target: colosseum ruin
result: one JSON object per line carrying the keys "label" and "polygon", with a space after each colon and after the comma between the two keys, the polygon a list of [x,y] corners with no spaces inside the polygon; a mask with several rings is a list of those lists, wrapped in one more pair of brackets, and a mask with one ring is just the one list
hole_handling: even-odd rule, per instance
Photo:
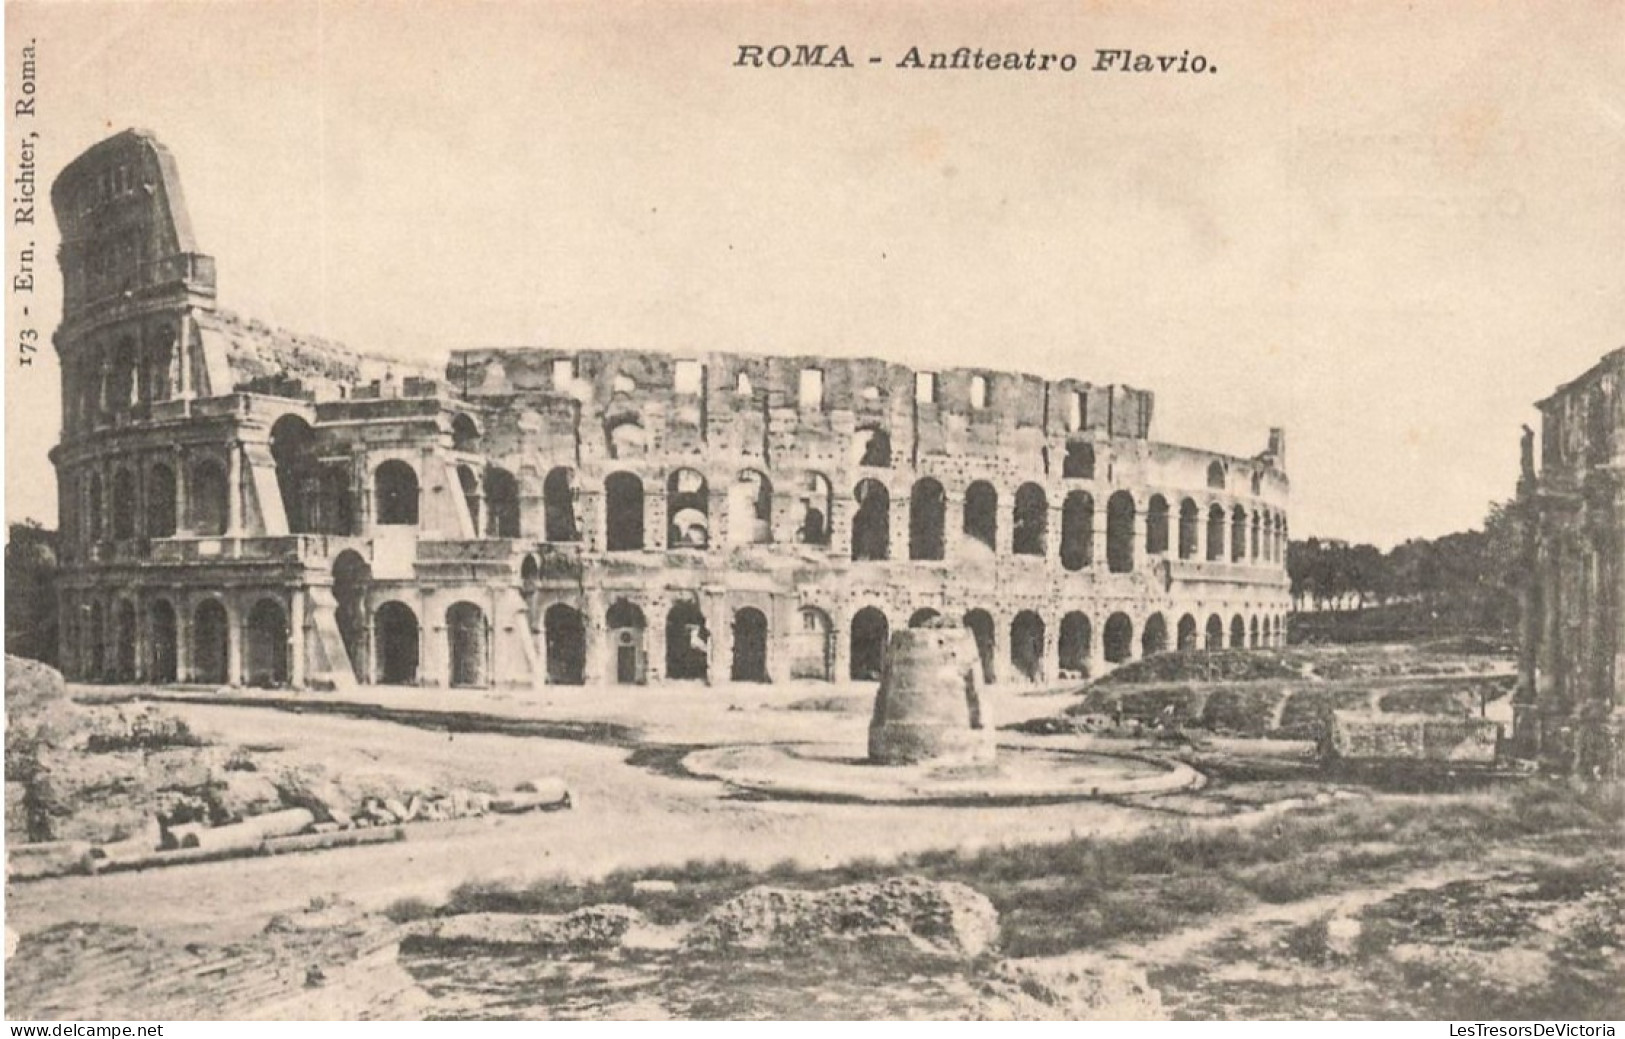
{"label": "colosseum ruin", "polygon": [[875,680],[890,630],[940,617],[972,630],[990,683],[1053,683],[1162,651],[1275,646],[1284,640],[1288,487],[1284,434],[1272,429],[1264,452],[1243,458],[1152,441],[1153,395],[1138,389],[980,368],[921,370],[872,359],[524,348],[457,351],[438,372],[268,327],[218,307],[214,261],[195,242],[173,157],[148,131],[126,130],[88,149],[53,184],[65,308],[55,342],[62,366],[63,432],[55,451],[62,531],[61,660],[76,680],[336,689],[364,685],[490,686]]}

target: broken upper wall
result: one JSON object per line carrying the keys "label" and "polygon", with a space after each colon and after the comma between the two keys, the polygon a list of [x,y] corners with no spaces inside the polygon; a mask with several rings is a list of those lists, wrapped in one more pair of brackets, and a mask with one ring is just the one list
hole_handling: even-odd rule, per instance
{"label": "broken upper wall", "polygon": [[1625,455],[1625,347],[1604,356],[1597,365],[1538,404],[1543,416],[1542,443],[1542,476],[1549,480],[1580,476],[1591,467],[1607,465]]}

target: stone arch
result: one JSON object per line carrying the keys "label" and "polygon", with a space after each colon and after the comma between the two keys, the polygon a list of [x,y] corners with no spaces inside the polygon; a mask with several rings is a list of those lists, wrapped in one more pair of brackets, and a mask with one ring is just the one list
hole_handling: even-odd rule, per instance
{"label": "stone arch", "polygon": [[298,414],[289,413],[278,419],[272,426],[270,437],[270,449],[289,533],[313,533],[321,530],[321,465],[316,446],[316,434],[310,424]]}
{"label": "stone arch", "polygon": [[1084,677],[1090,673],[1090,657],[1092,650],[1092,625],[1087,615],[1077,610],[1066,614],[1061,621],[1058,644],[1058,664],[1064,672]]}
{"label": "stone arch", "polygon": [[351,535],[355,528],[350,468],[348,463],[323,465],[320,475],[320,517],[318,525],[326,533],[341,535]]}
{"label": "stone arch", "polygon": [[1214,502],[1208,509],[1207,532],[1207,546],[1206,557],[1207,561],[1223,561],[1225,554],[1225,541],[1226,519],[1223,506]]}
{"label": "stone arch", "polygon": [[136,680],[137,658],[137,642],[136,633],[137,617],[134,603],[128,599],[121,599],[114,612],[115,626],[115,656],[114,677],[118,682],[129,683]]}
{"label": "stone arch", "polygon": [[910,523],[909,556],[911,560],[943,560],[945,553],[946,495],[941,483],[934,478],[926,477],[915,482],[910,497]]}
{"label": "stone arch", "polygon": [[800,627],[791,640],[791,679],[807,679],[827,682],[834,680],[834,660],[833,625],[828,614],[818,607],[804,606],[799,610]]}
{"label": "stone arch", "polygon": [[1222,463],[1216,460],[1210,463],[1207,470],[1206,480],[1208,488],[1216,490],[1224,490],[1226,485],[1226,470]]}
{"label": "stone arch", "polygon": [[451,420],[452,449],[459,452],[472,453],[480,451],[482,437],[478,424],[472,416],[466,413],[458,412]]}
{"label": "stone arch", "polygon": [[196,463],[191,469],[189,491],[190,521],[189,525],[194,533],[206,536],[218,536],[226,533],[228,518],[228,483],[224,469],[217,460],[205,459]]}
{"label": "stone arch", "polygon": [[1103,648],[1106,661],[1115,664],[1126,662],[1131,659],[1133,650],[1133,637],[1132,622],[1126,614],[1119,612],[1111,615],[1104,626],[1103,635]]}
{"label": "stone arch", "polygon": [[622,460],[638,458],[645,454],[647,438],[644,429],[636,417],[632,415],[623,415],[605,423],[606,448],[611,459]]}
{"label": "stone arch", "polygon": [[511,471],[495,466],[486,468],[484,481],[487,536],[508,539],[517,539],[521,537],[521,506],[518,480]]}
{"label": "stone arch", "polygon": [[285,608],[277,598],[263,597],[255,602],[248,614],[244,635],[244,681],[246,685],[267,688],[287,685],[289,678],[289,628]]}
{"label": "stone arch", "polygon": [[797,536],[799,543],[818,546],[826,546],[830,544],[831,531],[832,489],[828,478],[818,472],[807,472],[799,504],[801,515]]}
{"label": "stone arch", "polygon": [[1028,610],[1019,612],[1011,623],[1011,662],[1014,673],[1033,682],[1042,681],[1045,650],[1045,624],[1037,612]]}
{"label": "stone arch", "polygon": [[1200,516],[1199,506],[1191,499],[1186,497],[1180,503],[1178,538],[1178,558],[1185,560],[1193,559],[1198,551]]}
{"label": "stone arch", "polygon": [[1118,491],[1111,496],[1107,504],[1107,553],[1109,570],[1114,573],[1132,572],[1134,565],[1134,537],[1135,503],[1132,495],[1126,491]]}
{"label": "stone arch", "polygon": [[1278,647],[1284,647],[1285,645],[1283,617],[1278,614],[1274,616],[1272,628],[1273,628],[1274,645]]}
{"label": "stone arch", "polygon": [[889,433],[878,425],[869,424],[860,427],[854,432],[853,449],[853,464],[860,467],[883,468],[890,468],[892,464],[892,448]]}
{"label": "stone arch", "polygon": [[[105,612],[101,600],[97,599],[89,604],[89,611],[87,619],[88,630],[85,634],[85,651],[87,660],[84,672],[86,679],[92,681],[104,681],[107,674]],[[224,652],[222,643],[222,675],[223,671]]]}
{"label": "stone arch", "polygon": [[1190,614],[1184,614],[1178,622],[1176,632],[1176,648],[1182,652],[1195,651],[1198,647],[1198,630],[1196,618]]}
{"label": "stone arch", "polygon": [[398,459],[390,459],[380,464],[374,472],[375,525],[417,526],[419,520],[419,480],[411,464]]}
{"label": "stone arch", "polygon": [[103,525],[103,507],[102,480],[99,473],[93,472],[89,475],[86,485],[86,537],[89,542],[101,541]]}
{"label": "stone arch", "polygon": [[852,521],[852,559],[856,561],[871,560],[884,560],[888,558],[890,537],[889,524],[890,513],[889,492],[885,485],[874,479],[863,479],[854,487],[854,497],[858,505]]}
{"label": "stone arch", "polygon": [[1063,479],[1093,479],[1095,475],[1095,454],[1093,446],[1089,442],[1069,441],[1066,445],[1066,451],[1063,463]]}
{"label": "stone arch", "polygon": [[389,601],[379,606],[374,615],[375,634],[373,640],[377,662],[379,683],[385,685],[415,685],[418,680],[420,653],[420,629],[416,613],[403,602]]}
{"label": "stone arch", "polygon": [[1205,649],[1210,652],[1224,649],[1225,640],[1225,629],[1223,620],[1218,614],[1212,614],[1208,619],[1205,630]]}
{"label": "stone arch", "polygon": [[580,611],[567,604],[555,603],[546,610],[544,618],[545,665],[548,685],[583,685],[585,680],[586,637],[584,620]]}
{"label": "stone arch", "polygon": [[709,495],[708,485],[704,475],[695,469],[683,467],[672,471],[667,478],[667,548],[703,549],[708,547],[710,538]]}
{"label": "stone arch", "polygon": [[1233,616],[1230,627],[1230,647],[1235,649],[1246,648],[1246,627],[1244,618],[1238,614]]}
{"label": "stone arch", "polygon": [[[573,470],[561,466],[550,469],[543,481],[544,537],[549,542],[574,542],[580,539],[575,512],[575,491]],[[640,499],[638,525],[641,540],[642,519]],[[641,484],[639,494],[641,500]]]}
{"label": "stone arch", "polygon": [[1258,615],[1250,617],[1248,630],[1249,638],[1249,647],[1255,649],[1260,648],[1260,624]]}
{"label": "stone arch", "polygon": [[475,536],[479,536],[481,525],[481,502],[483,497],[479,479],[472,467],[466,464],[459,464],[456,468],[460,491],[471,523],[471,528]]}
{"label": "stone arch", "polygon": [[615,684],[640,685],[645,683],[647,675],[646,644],[647,621],[641,607],[624,598],[619,598],[606,610],[606,624],[614,656],[613,675]]}
{"label": "stone arch", "polygon": [[150,604],[148,610],[149,644],[147,668],[147,679],[155,683],[164,684],[178,681],[178,631],[177,616],[173,605],[168,599],[157,599]]}
{"label": "stone arch", "polygon": [[911,613],[907,626],[912,629],[932,625],[941,620],[941,615],[935,608],[923,607]]}
{"label": "stone arch", "polygon": [[1254,511],[1250,518],[1250,547],[1249,558],[1256,562],[1261,558],[1261,532],[1262,518],[1260,512]]}
{"label": "stone arch", "polygon": [[1168,632],[1166,620],[1161,613],[1153,613],[1147,618],[1142,631],[1141,642],[1142,656],[1148,657],[1166,651],[1168,647]]}
{"label": "stone arch", "polygon": [[450,686],[468,688],[482,687],[488,684],[488,627],[484,613],[479,605],[465,600],[451,604],[446,613],[446,626],[448,677]]}
{"label": "stone arch", "polygon": [[1077,571],[1092,565],[1094,533],[1094,499],[1087,491],[1073,491],[1068,493],[1063,501],[1060,558],[1063,568],[1069,571]]}
{"label": "stone arch", "polygon": [[1238,504],[1232,509],[1231,532],[1231,562],[1236,563],[1243,561],[1246,556],[1246,540],[1247,514],[1245,509]]}
{"label": "stone arch", "polygon": [[198,603],[193,612],[192,637],[193,680],[202,683],[219,685],[228,684],[228,653],[229,623],[226,609],[218,599],[206,598]]}
{"label": "stone arch", "polygon": [[744,607],[735,611],[733,620],[731,681],[765,683],[769,681],[767,665],[768,639],[769,630],[767,617],[761,610],[754,607]]}
{"label": "stone arch", "polygon": [[991,614],[986,609],[974,608],[964,614],[962,623],[972,634],[979,656],[984,684],[993,684],[996,680],[996,650],[995,623]]}
{"label": "stone arch", "polygon": [[1146,512],[1146,555],[1158,555],[1167,553],[1170,539],[1170,508],[1167,500],[1162,494],[1154,494],[1148,502]]}
{"label": "stone arch", "polygon": [[773,485],[767,474],[754,469],[746,469],[739,472],[728,496],[728,542],[733,545],[766,544],[773,542],[772,519]]}
{"label": "stone arch", "polygon": [[871,606],[862,608],[854,614],[851,627],[849,660],[851,680],[860,681],[874,681],[880,679],[883,667],[886,647],[889,636],[889,624],[885,614],[877,608]]}
{"label": "stone arch", "polygon": [[127,540],[135,536],[136,501],[135,475],[129,468],[119,467],[114,473],[112,484],[112,520],[113,536],[115,540]]}
{"label": "stone arch", "polygon": [[1014,499],[1013,518],[1012,553],[1019,555],[1043,556],[1046,551],[1047,529],[1047,498],[1042,486],[1028,481],[1017,489]]}
{"label": "stone arch", "polygon": [[173,537],[177,531],[177,489],[174,471],[168,465],[160,463],[152,466],[147,473],[146,524],[147,537],[155,538]]}
{"label": "stone arch", "polygon": [[970,484],[966,490],[963,511],[963,532],[967,539],[984,545],[990,554],[996,550],[998,503],[998,492],[989,481],[979,480]]}
{"label": "stone arch", "polygon": [[143,353],[142,395],[145,400],[156,402],[168,400],[171,396],[171,373],[173,369],[176,338],[173,328],[166,326],[158,326],[149,329],[146,335]]}
{"label": "stone arch", "polygon": [[637,551],[644,549],[644,489],[642,480],[631,472],[617,471],[605,477],[605,509],[606,551]]}
{"label": "stone arch", "polygon": [[371,567],[356,550],[348,549],[336,556],[333,565],[333,593],[336,604],[335,617],[340,636],[349,659],[356,681],[365,683],[367,671],[363,663],[364,642],[367,630],[366,595],[371,579]]}
{"label": "stone arch", "polygon": [[679,600],[668,611],[665,627],[666,645],[666,678],[673,680],[708,680],[710,636],[704,615],[698,604],[691,600]]}

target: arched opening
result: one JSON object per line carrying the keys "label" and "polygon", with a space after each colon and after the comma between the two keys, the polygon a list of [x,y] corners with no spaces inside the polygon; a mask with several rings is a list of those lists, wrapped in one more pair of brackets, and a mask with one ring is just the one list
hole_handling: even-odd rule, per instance
{"label": "arched opening", "polygon": [[1276,615],[1273,621],[1273,627],[1274,645],[1278,647],[1285,647],[1285,638],[1284,621],[1281,615]]}
{"label": "arched opening", "polygon": [[1166,554],[1169,546],[1169,504],[1161,494],[1152,496],[1147,506],[1146,519],[1146,551],[1148,555]]}
{"label": "arched opening", "polygon": [[938,610],[926,607],[914,611],[909,618],[908,628],[919,628],[934,624],[942,618]]}
{"label": "arched opening", "polygon": [[1080,612],[1070,612],[1063,617],[1059,633],[1058,652],[1058,663],[1062,672],[1077,677],[1089,676],[1092,635],[1092,627],[1088,617]]}
{"label": "arched opening", "polygon": [[854,561],[885,560],[889,555],[889,493],[884,484],[872,479],[863,479],[854,488],[854,497],[858,506],[853,518],[852,533],[852,557]]}
{"label": "arched opening", "polygon": [[996,550],[998,499],[997,490],[988,481],[974,481],[966,490],[963,515],[963,532],[969,540],[983,544],[990,554]]}
{"label": "arched opening", "polygon": [[1224,558],[1225,548],[1225,513],[1222,506],[1216,503],[1209,507],[1207,529],[1207,548],[1206,557],[1208,561],[1219,561]]}
{"label": "arched opening", "polygon": [[176,506],[177,502],[176,483],[173,470],[166,465],[158,464],[149,469],[146,508],[146,528],[148,536],[154,538],[172,537],[176,532],[177,526]]}
{"label": "arched opening", "polygon": [[1224,646],[1224,624],[1222,619],[1218,614],[1211,615],[1206,623],[1204,648],[1210,652],[1222,650]]}
{"label": "arched opening", "polygon": [[766,616],[760,610],[753,607],[745,607],[735,612],[732,631],[733,645],[731,679],[737,682],[751,682],[764,683],[768,681],[767,662],[768,625]]}
{"label": "arched opening", "polygon": [[1131,659],[1133,647],[1133,637],[1132,622],[1126,614],[1114,613],[1108,618],[1103,631],[1103,649],[1106,661],[1115,664],[1122,663]]}
{"label": "arched opening", "polygon": [[995,625],[993,618],[988,611],[978,608],[965,612],[962,624],[972,633],[980,659],[983,682],[992,685],[996,680],[996,666]]}
{"label": "arched opening", "polygon": [[1191,614],[1185,614],[1180,619],[1177,626],[1177,649],[1182,652],[1195,651],[1198,647],[1198,631],[1196,619]]}
{"label": "arched opening", "polygon": [[642,480],[632,473],[616,472],[605,478],[605,509],[606,551],[638,551],[644,548],[644,492]]}
{"label": "arched opening", "polygon": [[520,499],[518,481],[510,471],[499,467],[488,467],[485,472],[486,535],[494,538],[515,539],[521,537],[521,522]]}
{"label": "arched opening", "polygon": [[799,613],[800,625],[792,640],[791,651],[791,678],[796,679],[807,679],[821,681],[834,681],[834,661],[833,626],[828,615],[817,607],[802,607]]}
{"label": "arched opening", "polygon": [[810,471],[806,476],[799,503],[801,514],[797,536],[800,543],[818,546],[826,546],[830,543],[831,525],[832,489],[828,479],[820,473]]}
{"label": "arched opening", "polygon": [[134,537],[135,503],[135,487],[133,474],[127,469],[120,468],[115,472],[112,484],[112,531],[115,540],[125,540]]}
{"label": "arched opening", "polygon": [[709,498],[707,482],[702,474],[690,468],[680,468],[669,474],[667,482],[667,512],[669,517],[667,539],[667,548],[703,549],[709,545]]}
{"label": "arched opening", "polygon": [[155,683],[163,684],[178,681],[178,642],[177,619],[174,607],[166,600],[156,600],[149,606],[149,624],[150,634],[148,668],[148,679]]}
{"label": "arched opening", "polygon": [[449,606],[446,615],[446,622],[450,685],[454,687],[480,687],[487,684],[487,625],[481,608],[473,603],[462,601]]}
{"label": "arched opening", "polygon": [[479,481],[472,467],[465,464],[457,466],[456,470],[460,489],[474,535],[478,537],[481,527],[481,503],[482,497]]}
{"label": "arched opening", "polygon": [[[544,512],[544,538],[550,542],[573,542],[580,539],[575,512],[575,493],[572,470],[565,467],[556,467],[548,472],[543,484]],[[641,539],[642,522],[641,511],[641,488],[640,484],[637,528]]]}
{"label": "arched opening", "polygon": [[1255,562],[1261,558],[1260,549],[1261,529],[1262,519],[1259,513],[1255,512],[1251,515],[1250,526],[1250,547],[1249,558]]}
{"label": "arched opening", "polygon": [[221,685],[228,683],[227,664],[228,622],[225,608],[218,600],[205,599],[194,609],[192,638],[193,676],[196,682]]}
{"label": "arched opening", "polygon": [[88,660],[86,670],[86,678],[91,681],[104,681],[107,675],[105,614],[101,601],[96,601],[91,604],[88,620],[89,627],[86,649]]}
{"label": "arched opening", "polygon": [[584,619],[579,611],[563,603],[556,603],[548,608],[544,616],[547,683],[554,685],[584,685],[586,641]]}
{"label": "arched opening", "polygon": [[99,474],[93,472],[87,481],[86,536],[91,543],[101,540],[103,525],[102,481]]}
{"label": "arched opening", "polygon": [[333,566],[333,592],[336,603],[335,616],[338,629],[356,681],[365,683],[367,671],[363,661],[364,641],[367,627],[365,597],[372,576],[370,566],[360,554],[353,550],[345,550],[335,558]]}
{"label": "arched opening", "polygon": [[1162,614],[1156,612],[1148,618],[1142,631],[1141,642],[1142,656],[1149,656],[1166,651],[1168,644],[1168,635],[1166,621]]}
{"label": "arched opening", "polygon": [[666,639],[666,677],[673,680],[708,680],[710,637],[702,611],[696,603],[685,600],[674,604],[668,613],[665,629]]}
{"label": "arched opening", "polygon": [[647,673],[646,644],[646,618],[641,608],[625,599],[619,599],[606,610],[606,625],[615,656],[614,665],[614,680],[617,684],[640,685],[645,684]]}
{"label": "arched opening", "polygon": [[374,474],[375,500],[375,524],[416,526],[419,521],[419,487],[417,475],[409,464],[400,460],[392,459],[379,464]]}
{"label": "arched opening", "polygon": [[910,535],[909,548],[911,560],[940,560],[944,558],[944,544],[946,499],[944,489],[939,481],[929,477],[916,481],[910,497]]}
{"label": "arched opening", "polygon": [[1246,532],[1247,516],[1245,510],[1240,506],[1235,506],[1232,512],[1231,541],[1231,562],[1240,562],[1246,557]]}
{"label": "arched opening", "polygon": [[1246,648],[1246,626],[1242,615],[1234,615],[1231,621],[1230,630],[1230,646],[1235,649]]}
{"label": "arched opening", "polygon": [[773,488],[770,479],[764,474],[755,470],[742,470],[728,493],[728,542],[734,545],[772,543],[772,514]]}
{"label": "arched opening", "polygon": [[1095,454],[1092,445],[1086,442],[1069,441],[1066,446],[1066,452],[1063,463],[1063,478],[1072,479],[1093,479],[1095,474]]}
{"label": "arched opening", "polygon": [[881,677],[885,651],[889,634],[889,626],[885,614],[875,607],[865,607],[855,614],[852,621],[850,645],[850,678],[859,681],[874,681]]}
{"label": "arched opening", "polygon": [[116,625],[115,636],[115,664],[114,675],[118,681],[126,683],[133,682],[136,677],[136,611],[133,602],[124,600],[119,603],[115,616]]}
{"label": "arched opening", "polygon": [[1178,557],[1183,560],[1192,559],[1197,555],[1200,518],[1199,508],[1193,500],[1186,498],[1180,504]]}
{"label": "arched opening", "polygon": [[1224,466],[1219,461],[1212,461],[1207,470],[1207,485],[1210,489],[1223,490],[1226,484],[1226,474]]}
{"label": "arched opening", "polygon": [[1135,505],[1133,497],[1127,491],[1119,491],[1112,495],[1107,504],[1107,553],[1109,570],[1114,573],[1130,573],[1134,567],[1134,531]]}
{"label": "arched opening", "polygon": [[454,451],[471,453],[480,450],[481,436],[478,426],[472,417],[465,413],[458,413],[452,419],[451,428],[453,447]]}
{"label": "arched opening", "polygon": [[173,329],[158,329],[148,336],[143,360],[143,399],[155,402],[167,400],[171,397],[170,376],[172,368],[175,340]]}
{"label": "arched opening", "polygon": [[290,533],[312,533],[320,531],[322,479],[314,429],[300,415],[288,414],[280,418],[272,427],[270,445],[280,495]]}
{"label": "arched opening", "polygon": [[348,463],[323,465],[320,476],[320,502],[321,514],[317,526],[327,534],[350,535],[355,529],[350,467]]}
{"label": "arched opening", "polygon": [[612,459],[621,460],[641,457],[645,453],[646,439],[645,432],[634,416],[622,416],[606,425],[605,435],[609,454]]}
{"label": "arched opening", "polygon": [[1045,627],[1041,617],[1034,611],[1022,611],[1014,618],[1011,628],[1011,662],[1014,673],[1034,683],[1043,679],[1043,668]]}
{"label": "arched opening", "polygon": [[254,604],[249,613],[245,630],[244,684],[256,687],[276,687],[286,685],[288,680],[289,633],[285,610],[277,600],[270,598],[261,598]]}
{"label": "arched opening", "polygon": [[419,663],[419,627],[417,617],[410,607],[398,601],[391,601],[380,606],[375,613],[375,645],[379,671],[378,680],[383,685],[412,685],[417,682]]}
{"label": "arched opening", "polygon": [[1067,494],[1063,503],[1060,558],[1063,568],[1069,571],[1081,570],[1092,564],[1094,532],[1094,500],[1088,492],[1074,491]]}
{"label": "arched opening", "polygon": [[1047,522],[1047,498],[1043,489],[1038,484],[1029,482],[1021,485],[1015,494],[1013,515],[1012,552],[1018,555],[1044,556],[1046,550]]}
{"label": "arched opening", "polygon": [[888,468],[892,465],[892,451],[889,433],[877,426],[869,425],[855,430],[853,446],[853,459],[856,465],[863,467]]}
{"label": "arched opening", "polygon": [[1260,635],[1259,618],[1255,615],[1249,620],[1249,647],[1255,649],[1260,648]]}

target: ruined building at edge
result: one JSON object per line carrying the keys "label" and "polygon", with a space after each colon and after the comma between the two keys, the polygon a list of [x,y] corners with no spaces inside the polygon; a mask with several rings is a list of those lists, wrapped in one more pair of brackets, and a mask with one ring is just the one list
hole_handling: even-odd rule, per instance
{"label": "ruined building at edge", "polygon": [[61,230],[63,435],[55,452],[62,532],[61,657],[71,678],[330,688],[362,683],[462,686],[876,678],[888,631],[937,616],[971,628],[993,682],[1049,682],[1163,650],[1272,646],[1284,640],[1288,484],[1280,431],[1256,458],[1233,457],[1151,441],[1152,395],[1143,391],[985,369],[916,370],[877,360],[538,348],[460,351],[435,373],[267,327],[217,307],[214,262],[194,241],[173,158],[148,132],[126,131],[89,148],[56,180],[51,198]]}

